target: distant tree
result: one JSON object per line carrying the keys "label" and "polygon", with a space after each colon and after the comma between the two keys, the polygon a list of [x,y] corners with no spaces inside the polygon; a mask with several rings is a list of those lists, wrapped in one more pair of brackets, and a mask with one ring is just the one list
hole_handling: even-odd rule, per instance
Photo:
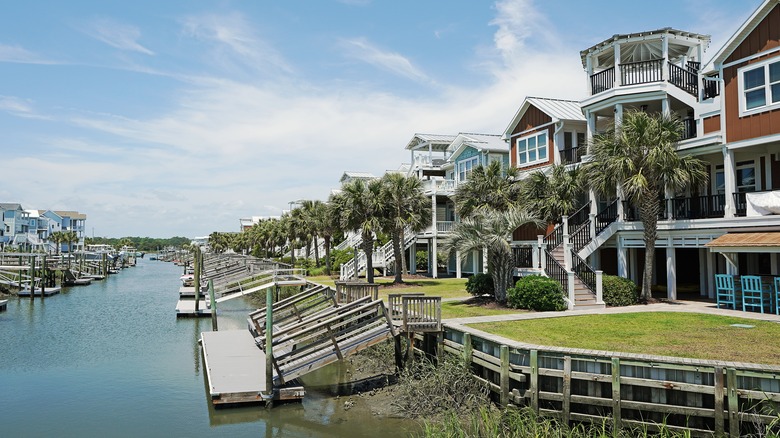
{"label": "distant tree", "polygon": [[373,266],[372,259],[375,233],[380,232],[382,228],[382,222],[385,212],[383,203],[381,202],[382,184],[380,180],[372,180],[367,183],[361,180],[355,180],[345,184],[340,193],[332,197],[331,201],[334,205],[334,211],[338,217],[342,230],[358,232],[362,237],[361,247],[366,257],[366,278],[369,283],[373,283]]}

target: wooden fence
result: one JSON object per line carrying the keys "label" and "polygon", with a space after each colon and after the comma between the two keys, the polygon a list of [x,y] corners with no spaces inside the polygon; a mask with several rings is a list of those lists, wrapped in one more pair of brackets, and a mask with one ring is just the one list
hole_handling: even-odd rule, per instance
{"label": "wooden fence", "polygon": [[667,429],[688,431],[695,436],[741,436],[745,434],[762,434],[769,428],[776,429],[780,420],[780,411],[774,405],[780,401],[780,367],[776,366],[701,360],[599,351],[538,346],[509,341],[460,325],[445,326],[444,351],[464,356],[478,378],[487,383],[502,404],[512,403],[529,406],[541,415],[556,417],[563,421],[608,422],[617,428],[634,427],[657,430],[662,423]]}
{"label": "wooden fence", "polygon": [[336,292],[335,296],[337,303],[350,303],[366,296],[372,297],[373,301],[378,299],[378,291],[379,285],[377,284],[358,281],[335,281]]}

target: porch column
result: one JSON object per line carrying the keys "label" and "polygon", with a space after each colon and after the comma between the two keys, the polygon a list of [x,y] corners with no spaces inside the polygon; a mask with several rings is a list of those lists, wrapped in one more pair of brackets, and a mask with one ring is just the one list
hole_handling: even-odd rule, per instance
{"label": "porch column", "polygon": [[617,88],[622,85],[621,81],[620,64],[621,52],[619,44],[614,44],[614,66],[615,76],[614,87]]}
{"label": "porch column", "polygon": [[473,274],[475,274],[479,273],[479,251],[474,250],[476,251],[472,251],[472,268]]}
{"label": "porch column", "polygon": [[707,248],[699,248],[699,261],[700,283],[700,296],[707,296],[707,286],[710,275],[707,269]]}
{"label": "porch column", "polygon": [[430,264],[430,269],[432,274],[432,278],[437,278],[438,271],[437,260],[438,262],[437,255],[437,239],[436,235],[432,239],[432,244],[429,256]]}
{"label": "porch column", "polygon": [[462,278],[461,255],[460,251],[456,251],[456,256],[455,254],[456,260],[456,278]]}
{"label": "porch column", "polygon": [[432,196],[432,212],[433,236],[431,240],[431,245],[429,253],[429,272],[432,276],[432,278],[437,278],[437,238],[438,234],[437,213],[437,203],[435,190]]}
{"label": "porch column", "polygon": [[[661,99],[662,114],[667,116],[670,115],[670,109],[669,98],[665,97]],[[666,71],[666,69],[663,70]]]}
{"label": "porch column", "polygon": [[593,66],[592,57],[589,53],[585,58],[586,62],[586,83],[587,95],[589,96],[593,94],[592,91],[591,77],[593,74]]}
{"label": "porch column", "polygon": [[617,222],[623,222],[625,217],[624,210],[624,203],[623,205],[624,196],[622,188],[619,184],[616,190],[617,199],[618,201],[616,206],[617,214]]}
{"label": "porch column", "polygon": [[677,300],[677,292],[676,288],[677,284],[676,279],[676,250],[672,245],[668,245],[666,249],[666,257],[667,279],[667,298],[670,300]]}
{"label": "porch column", "polygon": [[596,118],[597,118],[596,114],[588,110],[587,112],[586,110],[587,130],[588,154],[591,154],[590,147],[592,143],[593,139],[596,134]]}
{"label": "porch column", "polygon": [[709,250],[705,250],[706,254],[706,260],[707,268],[706,270],[708,278],[707,290],[707,294],[708,298],[713,299],[715,298],[714,277],[716,273],[715,262],[715,254],[711,253]]}
{"label": "porch column", "polygon": [[590,214],[594,216],[598,214],[598,198],[595,191],[591,189],[591,190],[588,191],[588,195],[590,203]]}
{"label": "porch column", "polygon": [[669,75],[668,68],[667,64],[669,63],[668,42],[668,38],[665,34],[662,38],[662,56],[663,62],[662,67],[662,78],[664,82],[669,81]]}
{"label": "porch column", "polygon": [[621,125],[622,127],[623,111],[623,106],[620,102],[615,104],[614,113],[614,127],[616,132],[619,132]]}
{"label": "porch column", "polygon": [[618,235],[617,242],[617,248],[618,276],[625,278],[629,277],[628,276],[627,257],[627,249],[624,247],[622,238]]}
{"label": "porch column", "polygon": [[734,193],[736,193],[736,178],[734,154],[733,150],[729,150],[725,144],[723,147],[725,193],[725,218],[732,218],[736,216],[736,206],[734,200]]}
{"label": "porch column", "polygon": [[544,235],[537,235],[537,246],[536,251],[538,255],[537,259],[538,263],[534,265],[534,268],[539,268],[543,270],[545,269],[546,262],[546,258],[544,254]]}
{"label": "porch column", "polygon": [[637,256],[638,250],[635,248],[631,248],[628,250],[629,260],[628,259],[629,267],[629,277],[632,281],[637,282],[638,278],[637,269]]}
{"label": "porch column", "polygon": [[409,273],[413,275],[414,274],[416,274],[416,243],[410,246],[409,251],[409,258],[408,256],[409,264]]}
{"label": "porch column", "polygon": [[778,266],[778,253],[770,253],[770,266],[771,272],[770,270],[771,275],[776,276],[778,275],[778,271],[780,270],[780,266]]}

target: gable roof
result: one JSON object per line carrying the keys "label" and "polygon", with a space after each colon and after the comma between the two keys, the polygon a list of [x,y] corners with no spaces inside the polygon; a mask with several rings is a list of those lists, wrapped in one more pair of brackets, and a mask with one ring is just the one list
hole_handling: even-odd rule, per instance
{"label": "gable roof", "polygon": [[554,123],[565,120],[586,122],[579,101],[536,97],[526,97],[502,136],[503,140],[508,140],[512,132],[524,115],[530,106],[533,106],[551,117]]}
{"label": "gable roof", "polygon": [[8,211],[11,210],[22,210],[21,204],[17,203],[0,203],[0,210]]}
{"label": "gable roof", "polygon": [[377,177],[371,173],[365,172],[345,171],[339,181],[342,183],[349,180],[359,179],[364,180],[368,180],[377,179]]}
{"label": "gable roof", "polygon": [[509,154],[509,149],[507,143],[497,134],[486,134],[464,133],[459,133],[448,148],[451,153],[447,161],[452,163],[468,146],[481,151],[495,152]]}
{"label": "gable roof", "polygon": [[450,143],[455,139],[456,135],[427,134],[415,133],[413,137],[407,145],[406,150],[414,150],[430,147],[434,150],[446,150]]}
{"label": "gable roof", "polygon": [[73,220],[86,219],[86,214],[84,214],[74,211],[52,211],[61,217],[64,218],[69,218]]}
{"label": "gable roof", "polygon": [[780,2],[780,0],[764,0],[763,2],[737,30],[716,53],[703,71],[715,70],[716,66],[721,65],[747,37]]}

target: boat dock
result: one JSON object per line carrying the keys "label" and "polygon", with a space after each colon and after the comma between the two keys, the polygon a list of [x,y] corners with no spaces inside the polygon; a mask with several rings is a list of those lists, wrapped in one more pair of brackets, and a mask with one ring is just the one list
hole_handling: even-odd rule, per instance
{"label": "boat dock", "polygon": [[7,305],[8,301],[7,299],[5,300],[0,300],[0,311],[4,311],[7,310]]}
{"label": "boat dock", "polygon": [[[53,287],[46,287],[43,291],[38,287],[35,288],[33,294],[38,297],[42,296],[46,297],[58,294],[61,292],[61,288],[58,285]],[[29,288],[25,288],[18,291],[17,294],[20,297],[31,297],[31,292]]]}
{"label": "boat dock", "polygon": [[201,337],[204,365],[206,372],[212,404],[255,403],[264,401],[261,394],[267,390],[265,373],[266,354],[257,347],[251,334],[246,330],[228,330],[230,331],[202,332]]}
{"label": "boat dock", "polygon": [[199,300],[198,310],[196,311],[195,305],[196,303],[193,296],[193,299],[185,299],[179,300],[176,306],[176,317],[210,317],[212,312],[211,308],[209,308],[207,301],[203,299]]}

